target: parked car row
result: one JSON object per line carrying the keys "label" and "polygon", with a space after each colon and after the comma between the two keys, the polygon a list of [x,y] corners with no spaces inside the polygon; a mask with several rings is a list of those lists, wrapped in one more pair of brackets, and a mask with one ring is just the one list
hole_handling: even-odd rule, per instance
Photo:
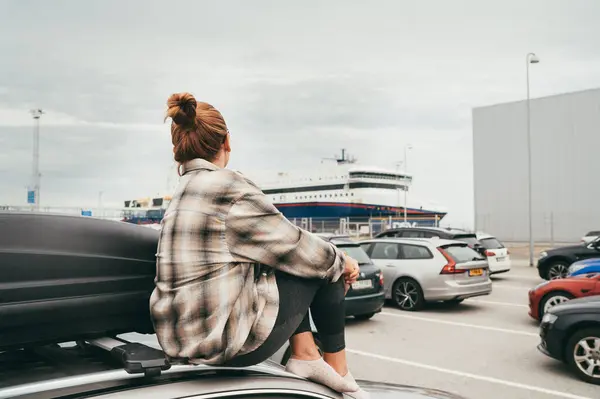
{"label": "parked car row", "polygon": [[375,264],[381,268],[384,276],[386,298],[391,300],[402,310],[414,311],[421,309],[427,301],[443,301],[453,303],[461,303],[465,298],[489,294],[492,290],[489,275],[489,269],[486,259],[463,242],[443,239],[407,238],[382,238],[361,241],[360,244]]}
{"label": "parked car row", "polygon": [[356,242],[345,236],[338,236],[330,234],[318,234],[323,238],[333,243],[358,261],[361,269],[360,279],[350,289],[346,298],[346,315],[365,320],[380,312],[385,299],[392,300],[394,304],[402,310],[415,311],[422,309],[427,302],[440,301],[457,305],[467,298],[491,294],[492,287],[490,265],[490,257],[497,270],[506,271],[510,269],[510,261],[505,247],[491,235],[482,236],[483,246],[475,234],[430,228],[401,228],[382,232],[374,238]]}
{"label": "parked car row", "polygon": [[[537,350],[548,356],[566,363],[575,375],[582,380],[591,383],[600,385],[600,294],[587,297],[575,299],[559,304],[548,309],[542,317],[539,331],[541,340]],[[597,276],[595,284],[599,284]]]}
{"label": "parked car row", "polygon": [[577,298],[600,295],[600,273],[595,273],[579,274],[575,276],[547,281],[541,283],[529,290],[528,296],[529,298],[529,315],[538,321],[542,319],[549,309],[561,303]]}
{"label": "parked car row", "polygon": [[446,228],[422,227],[403,227],[386,230],[376,235],[375,238],[413,238],[444,239],[465,242],[471,248],[487,258],[490,272],[492,274],[508,272],[511,267],[510,255],[508,249],[495,237],[491,235],[483,233],[474,233],[456,229]]}
{"label": "parked car row", "polygon": [[539,276],[544,279],[549,280],[568,277],[570,266],[577,262],[585,260],[600,258],[600,238],[596,237],[596,239],[588,243],[584,242],[577,245],[563,246],[544,251],[540,253],[537,265]]}
{"label": "parked car row", "polygon": [[566,363],[574,374],[583,381],[600,385],[600,240],[598,232],[590,232],[582,240],[581,244],[556,248],[541,252],[537,266],[540,277],[547,280],[529,290],[529,315],[540,323],[540,343],[537,350],[548,356]]}
{"label": "parked car row", "polygon": [[567,277],[580,275],[592,273],[600,273],[600,258],[591,258],[593,259],[588,259],[580,261],[574,263],[569,267]]}
{"label": "parked car row", "polygon": [[600,238],[600,231],[596,230],[598,231],[591,231],[587,233],[583,238],[582,236],[581,242],[584,244],[588,244]]}

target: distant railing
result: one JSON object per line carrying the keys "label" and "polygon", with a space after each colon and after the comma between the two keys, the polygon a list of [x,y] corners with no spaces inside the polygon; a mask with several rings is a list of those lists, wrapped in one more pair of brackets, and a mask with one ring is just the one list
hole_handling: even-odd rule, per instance
{"label": "distant railing", "polygon": [[431,217],[421,216],[415,216],[407,217],[405,222],[404,217],[393,217],[351,218],[293,218],[289,220],[296,225],[306,230],[316,233],[325,233],[342,234],[357,237],[369,237],[391,228],[405,227],[409,226],[413,227],[420,226],[439,227],[439,217],[435,215]]}
{"label": "distant railing", "polygon": [[127,212],[136,210],[136,208],[108,208],[86,207],[69,207],[47,206],[41,206],[38,210],[31,206],[22,206],[0,205],[0,212],[36,212],[68,215],[93,217],[105,219],[121,220]]}
{"label": "distant railing", "polygon": [[[316,233],[329,233],[349,235],[355,237],[371,237],[385,230],[392,228],[411,226],[422,226],[439,227],[439,218],[436,214],[432,216],[407,216],[406,221],[403,216],[393,217],[337,218],[290,218],[292,223],[306,230]],[[19,212],[40,212],[116,220],[122,220],[126,218],[134,224],[159,224],[161,217],[152,213],[159,210],[140,208],[102,208],[94,207],[90,208],[74,207],[41,207],[37,210],[30,206],[11,206],[5,205],[0,207],[0,211]]]}

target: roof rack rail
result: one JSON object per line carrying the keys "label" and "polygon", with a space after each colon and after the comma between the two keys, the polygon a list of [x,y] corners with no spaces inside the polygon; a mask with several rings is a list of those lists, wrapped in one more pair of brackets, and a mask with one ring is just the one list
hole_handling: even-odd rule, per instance
{"label": "roof rack rail", "polygon": [[107,337],[95,339],[83,341],[88,344],[110,352],[112,356],[120,361],[125,371],[130,374],[138,374],[142,373],[147,377],[153,377],[160,376],[162,371],[170,369],[171,365],[167,359],[163,351],[138,343]]}

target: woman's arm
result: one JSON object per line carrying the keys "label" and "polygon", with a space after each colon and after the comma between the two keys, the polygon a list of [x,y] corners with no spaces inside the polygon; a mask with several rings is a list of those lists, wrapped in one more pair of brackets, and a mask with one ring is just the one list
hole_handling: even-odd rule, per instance
{"label": "woman's arm", "polygon": [[286,219],[260,190],[254,189],[236,199],[231,207],[226,219],[226,237],[230,252],[234,257],[236,261],[245,262],[260,263],[300,277],[313,278],[326,278],[336,282],[345,270],[345,255],[332,244],[311,233],[299,228]]}

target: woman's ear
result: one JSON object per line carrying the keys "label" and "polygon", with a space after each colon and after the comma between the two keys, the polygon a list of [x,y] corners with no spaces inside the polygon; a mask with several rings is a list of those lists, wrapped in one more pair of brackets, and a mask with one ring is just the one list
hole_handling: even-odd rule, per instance
{"label": "woman's ear", "polygon": [[223,144],[225,152],[231,152],[230,140],[230,136],[228,133]]}

